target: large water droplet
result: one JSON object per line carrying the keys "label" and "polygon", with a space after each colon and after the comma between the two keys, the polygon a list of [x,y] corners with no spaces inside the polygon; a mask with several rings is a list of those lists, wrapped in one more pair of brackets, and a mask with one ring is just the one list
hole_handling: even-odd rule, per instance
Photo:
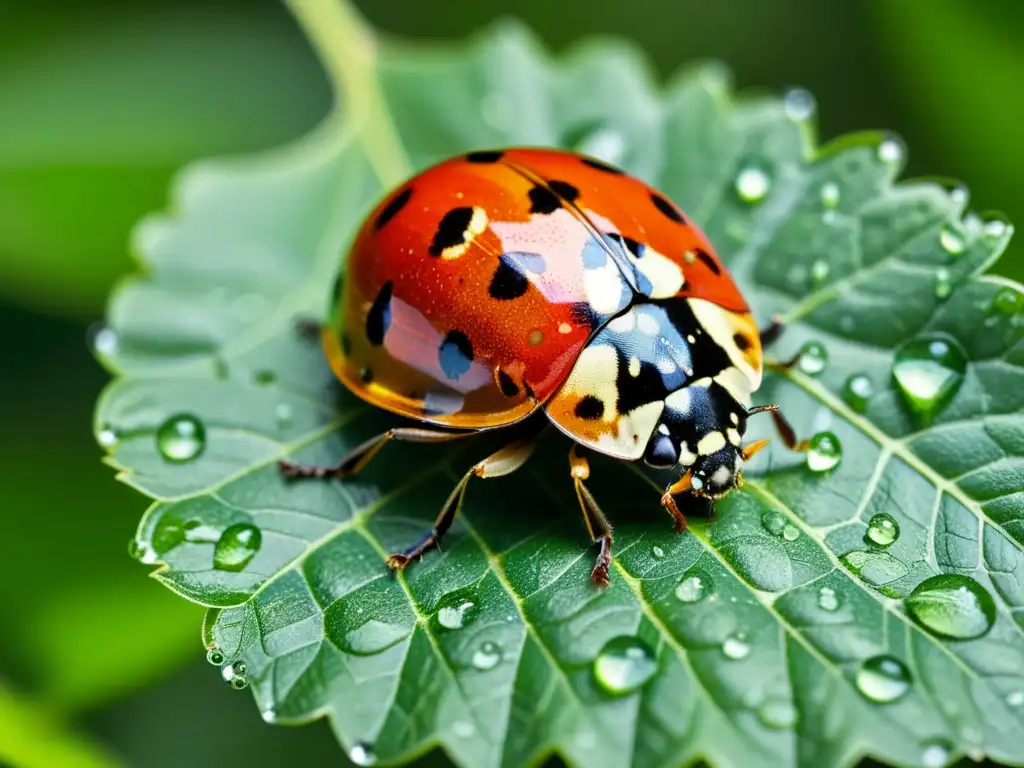
{"label": "large water droplet", "polygon": [[158,429],[156,433],[156,441],[158,450],[167,460],[177,463],[187,462],[199,456],[205,447],[205,428],[203,424],[196,416],[189,414],[177,414],[166,420]]}
{"label": "large water droplet", "polygon": [[947,224],[940,232],[939,238],[941,247],[948,253],[952,255],[960,255],[965,249],[965,236],[958,228],[951,224]]}
{"label": "large water droplet", "polygon": [[377,760],[371,745],[362,742],[358,742],[349,750],[348,757],[351,762],[358,766],[371,766],[375,764]]}
{"label": "large water droplet", "polygon": [[799,353],[799,368],[805,373],[809,375],[818,375],[826,368],[829,358],[826,347],[820,341],[809,341],[803,345]]}
{"label": "large water droplet", "polygon": [[881,655],[866,659],[857,670],[855,678],[856,687],[865,698],[880,703],[888,703],[898,700],[909,691],[911,684],[910,672],[901,661],[891,656]]}
{"label": "large water droplet", "polygon": [[946,765],[950,758],[951,749],[948,743],[940,740],[925,742],[922,746],[921,760],[925,768],[941,768]]}
{"label": "large water droplet", "polygon": [[840,602],[833,588],[824,586],[818,590],[817,597],[817,605],[823,610],[829,612],[834,612],[838,609]]}
{"label": "large water droplet", "polygon": [[244,689],[249,683],[246,664],[241,661],[236,661],[230,664],[227,664],[221,668],[222,677],[233,689],[238,690]]}
{"label": "large water droplet", "polygon": [[610,639],[603,647],[594,661],[594,676],[603,689],[614,695],[623,695],[637,689],[653,676],[658,666],[653,651],[643,642],[636,637],[621,636]]}
{"label": "large water droplet", "polygon": [[791,88],[786,91],[783,96],[783,105],[786,115],[791,119],[795,121],[804,121],[813,115],[816,108],[816,104],[813,95],[807,90],[800,88]]}
{"label": "large water droplet", "polygon": [[767,166],[763,162],[752,160],[744,164],[737,176],[735,182],[735,189],[738,199],[745,204],[754,205],[764,200],[770,193],[773,181]]}
{"label": "large water droplet", "polygon": [[882,547],[887,547],[897,540],[901,531],[899,525],[893,517],[884,513],[874,514],[869,522],[864,537],[866,543]]}
{"label": "large water droplet", "polygon": [[453,630],[460,629],[472,621],[476,613],[476,607],[475,603],[461,597],[440,608],[437,613],[437,622],[446,629]]}
{"label": "large water droplet", "polygon": [[818,433],[811,438],[809,448],[806,455],[807,466],[814,472],[819,473],[827,472],[838,466],[842,458],[842,448],[840,440],[834,433],[826,431]]}
{"label": "large water droplet", "polygon": [[917,622],[936,635],[956,639],[978,638],[988,632],[995,620],[996,606],[989,592],[977,582],[969,577],[957,574],[941,574],[926,579],[917,585],[905,601],[906,610]]}
{"label": "large water droplet", "polygon": [[685,603],[697,603],[704,599],[713,590],[713,583],[708,575],[698,572],[685,576],[675,589],[675,595],[678,600]]}
{"label": "large water droplet", "polygon": [[262,536],[259,528],[247,523],[237,523],[225,529],[215,544],[213,560],[215,569],[226,571],[241,571],[253,558],[260,548],[262,541]]}
{"label": "large water droplet", "polygon": [[208,650],[206,657],[208,663],[218,667],[224,664],[226,658],[223,652],[215,648]]}
{"label": "large water droplet", "polygon": [[498,665],[502,658],[502,653],[500,647],[494,642],[486,641],[474,653],[472,660],[472,665],[477,669],[485,671],[492,669]]}
{"label": "large water droplet", "polygon": [[1019,314],[1024,306],[1024,296],[1013,288],[1008,287],[1004,287],[997,292],[992,300],[991,309],[1000,314],[1009,317]]}
{"label": "large water droplet", "polygon": [[727,659],[738,660],[746,658],[750,653],[751,647],[747,641],[744,633],[738,633],[737,634],[728,636],[723,643],[722,650]]}
{"label": "large water droplet", "polygon": [[945,268],[939,268],[936,272],[934,287],[935,296],[939,299],[944,299],[948,298],[952,291],[952,283],[951,274],[949,270]]}
{"label": "large water droplet", "polygon": [[967,356],[960,344],[950,337],[936,334],[927,334],[910,340],[897,350],[893,363],[892,374],[898,388],[907,404],[916,415],[927,422],[932,420],[949,402],[960,388],[967,368]]}
{"label": "large water droplet", "polygon": [[769,698],[758,708],[757,713],[759,721],[768,728],[777,729],[784,729],[792,727],[797,722],[797,712],[793,703],[789,700],[781,698]]}
{"label": "large water droplet", "polygon": [[850,405],[852,409],[858,413],[862,413],[867,409],[870,399],[874,393],[874,387],[869,377],[864,374],[854,374],[849,377],[845,383],[843,393],[844,400]]}
{"label": "large water droplet", "polygon": [[838,185],[834,182],[827,182],[822,185],[820,193],[822,205],[827,209],[832,210],[836,209],[840,203],[841,195]]}

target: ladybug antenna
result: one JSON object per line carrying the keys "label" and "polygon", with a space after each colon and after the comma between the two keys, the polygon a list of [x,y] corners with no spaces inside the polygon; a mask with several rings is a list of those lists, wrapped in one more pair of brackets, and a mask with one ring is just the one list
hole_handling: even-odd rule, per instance
{"label": "ladybug antenna", "polygon": [[778,404],[769,404],[767,405],[759,405],[748,409],[747,413],[748,417],[755,414],[765,412],[775,412],[779,411],[780,407]]}

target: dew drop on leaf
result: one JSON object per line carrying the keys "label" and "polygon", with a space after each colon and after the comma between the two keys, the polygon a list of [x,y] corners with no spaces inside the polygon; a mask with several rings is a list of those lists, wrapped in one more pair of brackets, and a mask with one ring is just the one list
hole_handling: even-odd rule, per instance
{"label": "dew drop on leaf", "polygon": [[118,437],[116,431],[109,427],[105,427],[97,434],[97,441],[100,446],[107,449],[110,449],[116,446],[118,441]]}
{"label": "dew drop on leaf", "polygon": [[799,368],[805,373],[809,375],[817,375],[824,371],[828,363],[829,357],[826,347],[820,341],[809,341],[804,344],[799,353]]}
{"label": "dew drop on leaf", "polygon": [[881,703],[892,703],[907,694],[911,685],[911,678],[909,670],[900,660],[888,655],[880,655],[866,659],[856,671],[855,681],[858,691],[867,699]]}
{"label": "dew drop on leaf", "polygon": [[748,642],[746,642],[746,636],[742,633],[728,636],[723,643],[722,647],[722,651],[726,658],[733,660],[740,660],[745,658],[750,654],[751,648]]}
{"label": "dew drop on leaf", "polygon": [[881,142],[878,147],[878,156],[884,163],[894,164],[900,162],[904,155],[904,151],[901,142],[893,138],[888,138]]}
{"label": "dew drop on leaf", "polygon": [[654,675],[657,665],[653,651],[639,638],[628,636],[619,636],[608,641],[599,652],[594,662],[594,677],[604,690],[613,695],[623,695],[636,690]]}
{"label": "dew drop on leaf", "polygon": [[781,535],[784,540],[792,542],[799,538],[800,532],[798,528],[791,524],[787,523],[782,530]]}
{"label": "dew drop on leaf", "polygon": [[277,720],[277,715],[276,711],[272,708],[268,708],[261,711],[261,717],[266,723],[271,724],[275,723]]}
{"label": "dew drop on leaf", "polygon": [[281,402],[275,408],[275,419],[279,425],[285,425],[291,420],[293,413],[292,407],[289,403]]}
{"label": "dew drop on leaf", "polygon": [[735,190],[739,200],[748,205],[758,204],[766,198],[770,192],[773,182],[767,166],[759,160],[751,160],[743,164],[735,180]]}
{"label": "dew drop on leaf", "polygon": [[437,613],[437,621],[443,628],[451,630],[461,629],[472,621],[476,613],[476,607],[475,603],[460,597],[447,605],[441,607]]}
{"label": "dew drop on leaf", "polygon": [[941,247],[948,253],[952,255],[960,255],[965,249],[965,236],[960,230],[951,224],[948,224],[941,229],[939,237]]}
{"label": "dew drop on leaf", "polygon": [[885,513],[874,514],[869,522],[864,537],[866,543],[886,548],[896,541],[900,533],[900,526],[893,517]]}
{"label": "dew drop on leaf", "polygon": [[811,438],[809,448],[806,455],[807,466],[814,472],[819,473],[827,472],[838,466],[842,458],[842,448],[840,440],[834,433],[826,431],[818,433]]}
{"label": "dew drop on leaf", "polygon": [[994,600],[984,587],[969,577],[957,574],[940,574],[926,579],[919,584],[906,599],[905,608],[912,618],[935,635],[959,640],[979,637],[987,633],[994,623],[996,612]]}
{"label": "dew drop on leaf", "polygon": [[959,343],[950,337],[936,334],[926,334],[908,341],[896,351],[892,371],[893,378],[904,400],[912,411],[925,422],[929,422],[949,403],[961,386],[967,367],[967,355]]}
{"label": "dew drop on leaf", "polygon": [[476,730],[472,723],[468,721],[460,720],[452,723],[452,730],[455,735],[460,738],[467,739],[471,738],[475,735]]}
{"label": "dew drop on leaf", "polygon": [[921,759],[922,765],[926,768],[941,768],[946,765],[950,758],[950,746],[946,742],[939,740],[925,742],[922,746]]}
{"label": "dew drop on leaf", "polygon": [[224,665],[221,669],[222,678],[235,690],[240,690],[246,688],[249,682],[247,672],[247,668],[245,663],[241,661],[236,661],[232,663]]}
{"label": "dew drop on leaf", "polygon": [[206,435],[204,425],[196,416],[189,414],[177,414],[167,419],[158,429],[156,433],[156,441],[157,447],[162,456],[169,461],[179,463],[191,461],[201,454],[205,446]]}
{"label": "dew drop on leaf", "polygon": [[1002,219],[995,218],[985,222],[983,230],[984,237],[992,239],[998,239],[1005,236],[1009,227],[1006,221]]}
{"label": "dew drop on leaf", "polygon": [[822,205],[827,209],[832,210],[836,209],[840,202],[841,195],[839,187],[835,182],[827,182],[821,186],[820,194]]}
{"label": "dew drop on leaf", "polygon": [[874,387],[869,377],[864,374],[853,374],[846,380],[843,391],[843,398],[852,409],[858,413],[863,413],[867,408],[869,400],[874,393]]}
{"label": "dew drop on leaf", "polygon": [[259,529],[251,524],[245,523],[237,523],[225,529],[215,544],[213,560],[215,569],[232,572],[241,571],[253,558],[260,548],[262,541],[262,535]]}
{"label": "dew drop on leaf", "polygon": [[812,263],[810,273],[812,284],[816,286],[821,286],[827,279],[830,273],[830,267],[827,261],[818,259]]}
{"label": "dew drop on leaf", "polygon": [[145,562],[145,558],[147,551],[147,547],[135,538],[129,539],[128,548],[128,553],[131,558],[138,561]]}
{"label": "dew drop on leaf", "polygon": [[1021,707],[1024,703],[1024,691],[1013,691],[1006,696],[1006,702],[1009,707]]}
{"label": "dew drop on leaf", "polygon": [[824,586],[818,590],[817,597],[817,605],[823,610],[829,612],[834,612],[838,609],[840,602],[834,589],[830,587]]}
{"label": "dew drop on leaf", "polygon": [[663,548],[656,545],[652,547],[651,553],[654,558],[659,560],[664,558],[665,552]]}
{"label": "dew drop on leaf", "polygon": [[1010,317],[1019,314],[1024,306],[1024,297],[1015,289],[1008,287],[1004,287],[996,293],[992,300],[991,309],[999,314]]}
{"label": "dew drop on leaf", "polygon": [[375,764],[377,760],[371,745],[363,742],[358,742],[349,750],[348,757],[351,762],[358,766],[371,766]]}
{"label": "dew drop on leaf", "polygon": [[797,722],[797,710],[791,701],[780,697],[773,697],[768,699],[757,709],[757,716],[760,722],[768,728],[777,729],[784,729],[792,727]]}
{"label": "dew drop on leaf", "polygon": [[685,576],[675,589],[675,595],[677,599],[684,603],[698,603],[710,594],[713,588],[713,583],[709,577],[702,573],[698,572]]}
{"label": "dew drop on leaf", "polygon": [[117,352],[119,344],[119,338],[116,332],[111,329],[98,325],[90,328],[88,334],[90,337],[90,344],[96,353],[106,356],[110,356]]}
{"label": "dew drop on leaf", "polygon": [[487,641],[482,644],[474,653],[472,659],[472,664],[474,668],[484,671],[492,669],[499,664],[502,658],[502,653],[500,648],[495,642]]}
{"label": "dew drop on leaf", "polygon": [[208,650],[206,657],[208,663],[218,667],[224,664],[226,658],[223,652],[215,648]]}
{"label": "dew drop on leaf", "polygon": [[816,108],[816,104],[813,95],[805,89],[799,88],[791,88],[786,91],[783,96],[783,105],[786,115],[791,119],[798,122],[806,120],[814,114]]}
{"label": "dew drop on leaf", "polygon": [[768,511],[763,514],[761,520],[765,530],[774,536],[780,536],[787,523],[786,519],[783,515],[776,511]]}
{"label": "dew drop on leaf", "polygon": [[934,293],[937,298],[942,299],[948,298],[952,291],[951,275],[948,269],[939,268],[936,273],[934,287]]}

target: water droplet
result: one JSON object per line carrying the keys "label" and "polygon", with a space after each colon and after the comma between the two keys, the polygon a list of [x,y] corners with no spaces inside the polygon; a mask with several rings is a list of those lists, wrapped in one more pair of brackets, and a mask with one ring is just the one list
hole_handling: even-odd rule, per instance
{"label": "water droplet", "polygon": [[636,637],[620,636],[611,639],[603,647],[595,659],[593,669],[595,678],[604,690],[613,695],[623,695],[636,690],[654,675],[657,668],[657,664],[653,651],[643,642]]}
{"label": "water droplet", "polygon": [[279,425],[287,424],[292,419],[293,411],[291,404],[284,402],[280,402],[275,408],[275,418]]}
{"label": "water droplet", "polygon": [[878,156],[884,163],[895,164],[902,160],[904,153],[901,142],[894,138],[887,138],[878,145]]}
{"label": "water droplet", "polygon": [[116,432],[112,428],[106,427],[99,432],[97,436],[97,441],[100,446],[107,449],[113,448],[118,443],[118,437]]}
{"label": "water droplet", "polygon": [[960,344],[950,337],[933,334],[925,334],[907,342],[896,351],[892,371],[893,378],[910,409],[918,416],[926,421],[930,421],[948,404],[960,387],[967,369],[967,356]]}
{"label": "water droplet", "polygon": [[813,286],[821,286],[828,278],[830,271],[829,263],[820,259],[813,262],[810,273]]}
{"label": "water droplet", "polygon": [[500,648],[496,643],[488,641],[483,643],[480,647],[474,654],[472,658],[472,665],[477,669],[485,671],[490,670],[497,666],[500,662],[502,658],[502,653]]}
{"label": "water droplet", "polygon": [[760,722],[768,728],[779,729],[791,728],[797,721],[797,710],[791,701],[781,698],[769,698],[757,709],[757,715]]}
{"label": "water droplet", "polygon": [[195,416],[188,414],[177,414],[166,420],[158,429],[156,433],[156,441],[158,450],[167,460],[178,463],[186,462],[198,457],[205,447],[205,428],[202,422]]}
{"label": "water droplet", "polygon": [[270,724],[274,724],[277,720],[277,715],[276,711],[272,708],[268,708],[261,711],[261,717],[266,723]]}
{"label": "water droplet", "polygon": [[940,268],[936,272],[934,287],[935,296],[940,299],[945,299],[951,294],[952,288],[951,275],[948,269]]}
{"label": "water droplet", "polygon": [[948,253],[952,255],[960,255],[965,249],[965,236],[960,230],[949,223],[941,229],[939,237],[941,247]]}
{"label": "water droplet", "polygon": [[746,641],[746,636],[742,633],[737,634],[728,636],[723,643],[722,648],[723,654],[728,658],[734,660],[740,660],[746,658],[752,649]]}
{"label": "water droplet", "polygon": [[351,762],[358,766],[371,766],[375,764],[377,760],[371,745],[362,742],[358,742],[349,750],[348,757]]}
{"label": "water droplet", "polygon": [[456,630],[461,628],[471,622],[475,616],[476,610],[476,605],[471,601],[463,599],[457,599],[452,604],[441,607],[437,613],[437,619],[439,624],[443,627],[450,630]]}
{"label": "water droplet", "polygon": [[1019,314],[1024,306],[1024,298],[1015,288],[1005,287],[996,293],[992,300],[991,308],[995,311],[1005,316],[1013,316]]}
{"label": "water droplet", "polygon": [[660,559],[664,558],[665,554],[664,549],[656,545],[652,547],[652,556],[656,559]]}
{"label": "water droplet", "polygon": [[677,599],[684,603],[690,604],[699,602],[709,595],[713,588],[713,583],[707,575],[698,572],[686,576],[677,586],[675,590],[675,595]]}
{"label": "water droplet", "polygon": [[984,223],[983,233],[986,238],[997,239],[1004,237],[1009,229],[1007,222],[1001,219],[990,219]]}
{"label": "water droplet", "polygon": [[809,375],[818,375],[826,368],[829,358],[826,347],[820,341],[809,341],[803,345],[799,353],[799,368],[805,373]]}
{"label": "water droplet", "polygon": [[206,657],[207,661],[211,664],[218,667],[224,664],[226,658],[223,652],[215,648],[208,650]]}
{"label": "water droplet", "polygon": [[221,667],[222,678],[235,690],[240,690],[246,688],[249,683],[246,664],[241,661],[236,661]]}
{"label": "water droplet", "polygon": [[946,765],[950,758],[950,746],[945,742],[937,740],[926,742],[922,745],[921,761],[925,768],[941,768]]}
{"label": "water droplet", "polygon": [[874,387],[869,377],[864,374],[854,374],[849,377],[845,384],[843,393],[844,399],[856,413],[863,413],[867,408],[870,399],[874,393]]}
{"label": "water droplet", "polygon": [[823,610],[829,612],[833,612],[837,610],[840,603],[834,589],[830,587],[824,586],[818,590],[817,599],[818,606]]}
{"label": "water droplet", "polygon": [[872,544],[881,547],[887,547],[897,540],[901,531],[899,525],[893,517],[884,513],[874,514],[869,521],[864,537],[865,543]]}
{"label": "water droplet", "polygon": [[791,524],[787,523],[782,530],[782,538],[791,542],[796,540],[800,535],[799,529]]}
{"label": "water droplet", "polygon": [[918,623],[934,634],[954,639],[967,639],[979,637],[988,632],[995,620],[996,606],[989,592],[977,582],[969,577],[957,574],[941,574],[926,579],[917,585],[905,601],[906,610]]}
{"label": "water droplet", "polygon": [[144,563],[148,550],[146,545],[134,538],[129,540],[128,547],[128,553],[131,558]]}
{"label": "water droplet", "polygon": [[814,472],[821,473],[831,470],[838,466],[842,458],[842,448],[840,440],[834,433],[826,431],[818,433],[811,438],[809,448],[806,455],[807,466]]}
{"label": "water droplet", "polygon": [[452,731],[457,737],[467,739],[472,738],[476,731],[472,723],[468,721],[460,721],[462,720],[453,722],[452,727]]}
{"label": "water droplet", "polygon": [[814,114],[816,108],[816,104],[814,98],[811,93],[804,89],[800,88],[791,88],[784,93],[783,98],[783,105],[786,115],[791,119],[795,121],[804,121]]}
{"label": "water droplet", "polygon": [[752,161],[743,165],[735,180],[735,191],[740,201],[749,205],[755,205],[765,199],[771,190],[772,184],[772,179],[767,167],[759,161]]}
{"label": "water droplet", "polygon": [[775,511],[768,511],[763,514],[761,520],[764,527],[769,533],[775,536],[781,535],[787,523],[786,518],[781,514]]}
{"label": "water droplet", "polygon": [[106,356],[110,356],[117,352],[119,344],[119,338],[116,332],[109,328],[103,327],[97,327],[90,330],[91,334],[91,343],[94,350],[99,354]]}
{"label": "water droplet", "polygon": [[874,702],[885,703],[896,701],[909,691],[911,684],[910,672],[901,661],[891,656],[881,655],[866,659],[856,671],[855,681],[857,688],[864,697]]}
{"label": "water droplet", "polygon": [[1016,691],[1009,693],[1006,697],[1006,702],[1009,707],[1019,707],[1024,705],[1024,691]]}
{"label": "water droplet", "polygon": [[840,190],[838,186],[835,182],[827,182],[822,185],[820,193],[822,205],[826,208],[832,210],[836,209],[839,204],[841,196]]}
{"label": "water droplet", "polygon": [[243,570],[259,550],[262,542],[262,536],[259,528],[247,523],[239,523],[230,526],[224,530],[215,545],[213,559],[215,569],[235,572]]}

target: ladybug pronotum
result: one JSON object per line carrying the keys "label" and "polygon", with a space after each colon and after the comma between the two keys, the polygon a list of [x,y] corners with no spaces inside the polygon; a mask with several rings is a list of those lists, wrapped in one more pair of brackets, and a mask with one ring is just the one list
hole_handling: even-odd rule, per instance
{"label": "ladybug pronotum", "polygon": [[[281,461],[286,477],[347,477],[361,470],[389,440],[444,442],[519,423],[539,410],[571,440],[570,473],[589,532],[599,548],[592,581],[607,585],[613,530],[585,484],[591,470],[582,449],[662,468],[680,466],[681,477],[666,488],[661,501],[682,531],[686,524],[674,498],[684,493],[717,500],[740,482],[741,466],[768,442],[742,443],[749,415],[769,410],[786,444],[803,450],[775,406],[750,406],[762,376],[762,345],[777,326],[760,336],[748,305],[704,234],[666,197],[642,181],[596,159],[566,151],[518,148],[474,152],[434,165],[392,191],[366,218],[347,257],[346,276],[320,334],[325,353],[339,381],[363,400],[417,423],[391,429],[357,447],[333,467],[313,467]],[[505,476],[524,465],[536,445],[538,430],[475,464],[457,485],[432,528],[417,544],[388,558],[388,566],[398,569],[437,545],[456,516],[470,478]]]}

